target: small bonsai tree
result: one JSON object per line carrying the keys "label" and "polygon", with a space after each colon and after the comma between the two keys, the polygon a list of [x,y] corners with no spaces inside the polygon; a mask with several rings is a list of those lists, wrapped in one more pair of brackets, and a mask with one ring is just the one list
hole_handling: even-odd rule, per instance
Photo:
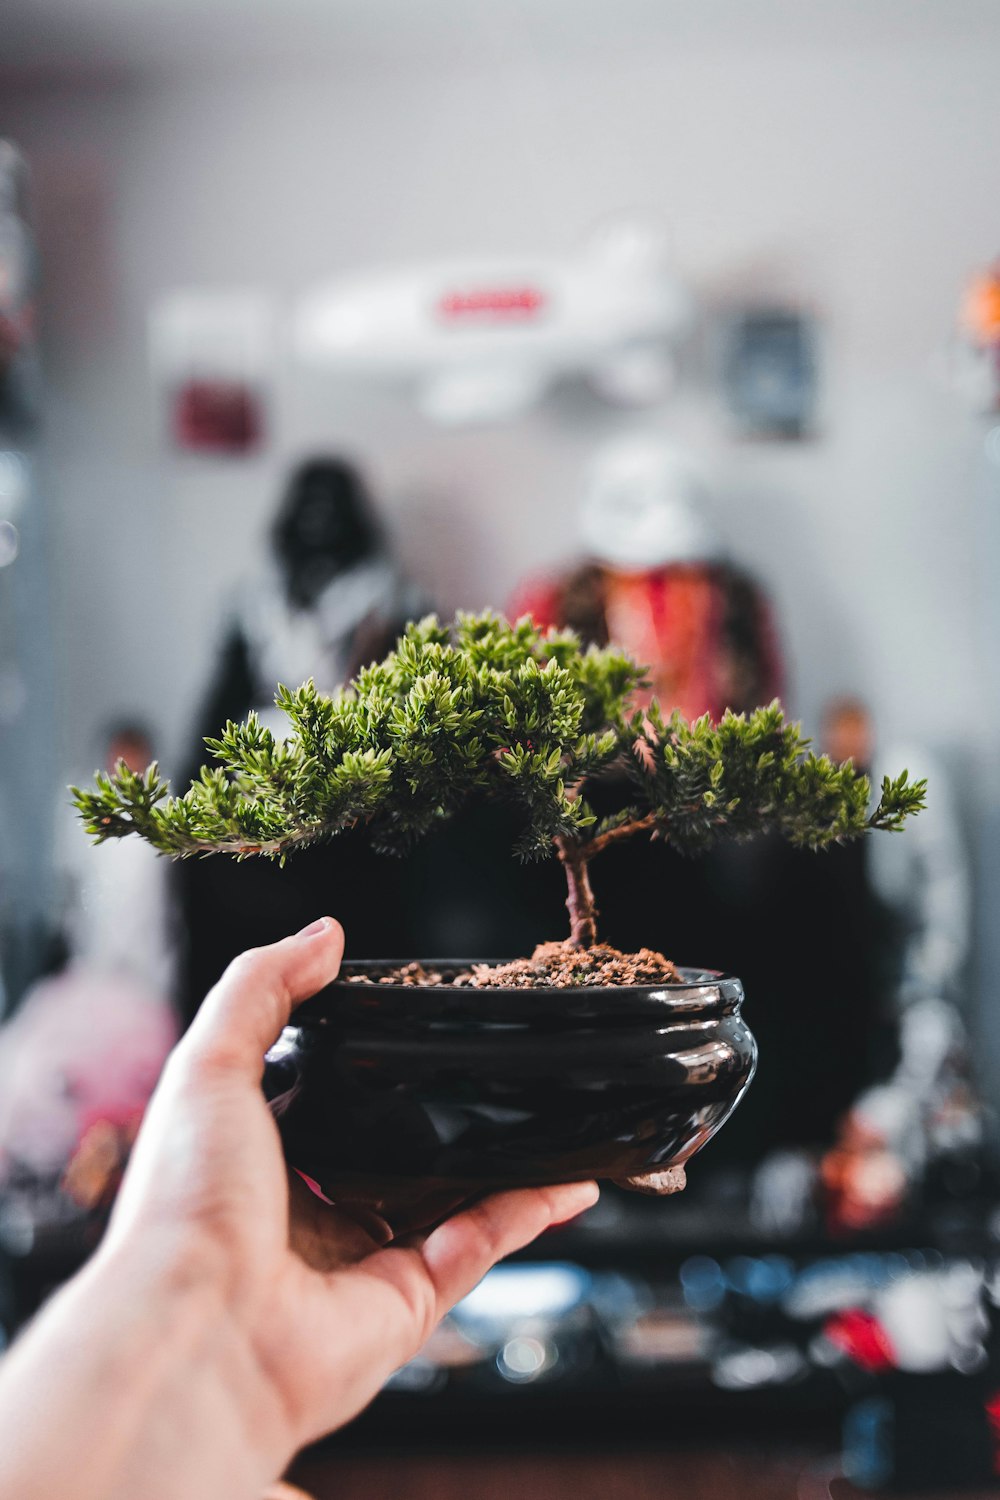
{"label": "small bonsai tree", "polygon": [[[74,789],[75,802],[96,841],[136,834],[170,856],[216,853],[283,859],[296,849],[365,823],[377,848],[398,854],[477,795],[506,799],[518,810],[523,827],[515,849],[524,859],[557,855],[567,875],[571,947],[586,949],[597,943],[596,908],[589,876],[590,862],[611,844],[641,836],[667,840],[684,851],[702,850],[721,838],[777,832],[799,845],[818,848],[876,829],[895,830],[924,804],[925,784],[902,775],[882,782],[880,799],[872,811],[869,780],[851,765],[815,755],[777,702],[746,715],[727,712],[719,723],[663,716],[656,703],[637,709],[633,697],[644,685],[643,670],[616,648],[583,648],[573,633],[542,633],[526,618],[512,626],[490,613],[458,616],[451,627],[431,617],[410,626],[388,657],[365,670],[337,697],[324,696],[309,682],[293,690],[280,686],[275,700],[291,721],[289,738],[281,742],[252,715],[205,743],[217,759],[182,796],[171,796],[155,764],[141,775],[120,764],[114,775],[100,774],[93,790]],[[629,805],[599,821],[586,798],[588,783],[613,769],[628,779]]]}

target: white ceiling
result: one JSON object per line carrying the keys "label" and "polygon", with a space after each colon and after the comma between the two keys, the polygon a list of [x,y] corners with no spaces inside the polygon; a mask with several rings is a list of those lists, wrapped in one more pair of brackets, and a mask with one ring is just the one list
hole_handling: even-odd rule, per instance
{"label": "white ceiling", "polygon": [[986,47],[1000,44],[999,0],[0,0],[0,68],[5,72],[171,69],[180,66],[217,66],[311,58],[321,61],[402,63],[430,68],[534,54],[549,61],[568,55],[606,56],[616,51],[709,44],[739,47],[826,46],[910,48],[947,46],[950,41],[980,38]]}

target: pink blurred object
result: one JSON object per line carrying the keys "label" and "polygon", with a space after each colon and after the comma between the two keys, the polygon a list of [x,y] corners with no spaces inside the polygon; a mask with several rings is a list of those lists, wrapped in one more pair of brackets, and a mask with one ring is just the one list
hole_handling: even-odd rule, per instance
{"label": "pink blurred object", "polygon": [[141,1116],[178,1032],[169,1005],[129,979],[77,966],[34,987],[11,1022],[0,1029],[0,1188],[17,1169],[48,1178],[64,1169],[87,1132],[99,1121],[123,1128],[133,1127]]}

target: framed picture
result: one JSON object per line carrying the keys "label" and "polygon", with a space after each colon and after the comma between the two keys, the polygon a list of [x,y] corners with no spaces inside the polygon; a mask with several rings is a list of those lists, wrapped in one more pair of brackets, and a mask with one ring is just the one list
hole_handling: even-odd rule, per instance
{"label": "framed picture", "polygon": [[273,359],[273,320],[267,299],[257,293],[192,291],[169,293],[154,307],[150,319],[151,357],[164,438],[178,452],[235,457],[255,451],[265,442]]}
{"label": "framed picture", "polygon": [[817,336],[813,318],[798,310],[776,307],[757,307],[740,310],[730,316],[725,336],[722,378],[725,404],[739,434],[746,437],[775,440],[800,440],[813,434],[817,391]]}

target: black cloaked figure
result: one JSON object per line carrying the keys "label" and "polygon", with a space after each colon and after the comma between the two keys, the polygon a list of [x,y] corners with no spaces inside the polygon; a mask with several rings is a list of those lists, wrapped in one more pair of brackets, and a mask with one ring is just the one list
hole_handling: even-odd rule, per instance
{"label": "black cloaked figure", "polygon": [[[323,691],[333,693],[366,664],[386,654],[408,621],[426,612],[426,600],[404,579],[392,558],[368,490],[356,465],[340,456],[307,459],[293,473],[271,532],[268,555],[258,572],[239,586],[231,601],[216,665],[197,716],[198,735],[183,784],[187,785],[210,758],[203,738],[217,735],[228,720],[242,721],[252,709],[277,734],[288,733],[287,720],[272,705],[277,683],[293,686],[311,677]],[[349,957],[380,957],[412,954],[416,946],[402,886],[402,863],[374,854],[362,829],[297,853],[283,868],[266,858],[238,862],[221,856],[178,863],[177,879],[186,943],[180,1001],[188,1019],[230,959],[247,947],[279,939],[326,911],[337,913],[348,935]]]}
{"label": "black cloaked figure", "polygon": [[387,652],[406,621],[425,607],[415,590],[403,581],[394,564],[364,481],[353,464],[341,458],[310,459],[295,470],[272,528],[270,554],[261,570],[238,588],[232,601],[219,659],[198,714],[198,739],[188,771],[190,780],[204,762],[203,737],[216,734],[227,720],[242,720],[252,708],[276,727],[284,722],[272,706],[277,682],[295,685],[311,675],[322,690],[333,693],[362,666]]}

